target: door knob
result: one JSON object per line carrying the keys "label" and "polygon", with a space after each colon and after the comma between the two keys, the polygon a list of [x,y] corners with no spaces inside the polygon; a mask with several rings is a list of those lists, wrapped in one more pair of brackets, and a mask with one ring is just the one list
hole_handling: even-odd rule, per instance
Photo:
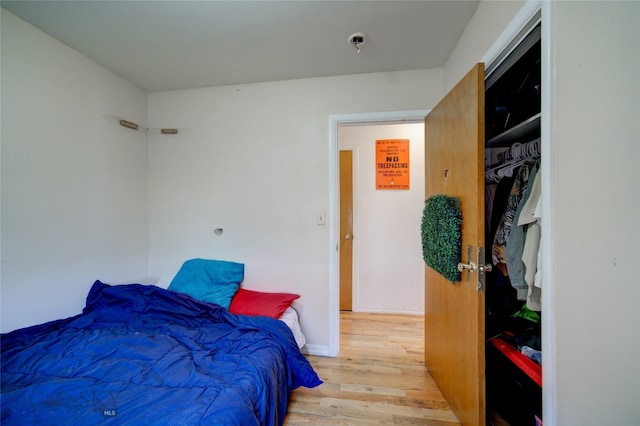
{"label": "door knob", "polygon": [[467,264],[465,263],[458,263],[457,267],[460,272],[468,271],[471,272],[475,271],[477,268],[481,272],[491,272],[492,270],[492,266],[491,264],[477,265],[473,262],[471,262]]}
{"label": "door knob", "polygon": [[353,239],[353,235],[351,234],[347,234],[343,237],[347,240],[349,240]]}
{"label": "door knob", "polygon": [[472,272],[476,270],[477,266],[474,262],[471,262],[467,263],[458,263],[457,268],[460,272],[462,272],[467,271]]}
{"label": "door knob", "polygon": [[478,278],[477,286],[479,291],[485,291],[486,281],[486,273],[492,271],[492,263],[485,264],[485,251],[484,247],[477,247],[477,257],[478,263],[471,261],[473,252],[472,246],[468,245],[467,248],[467,259],[469,259],[469,263],[463,263],[461,262],[457,264],[457,269],[461,272],[468,272],[467,279],[469,281],[473,272],[478,271],[477,280]]}

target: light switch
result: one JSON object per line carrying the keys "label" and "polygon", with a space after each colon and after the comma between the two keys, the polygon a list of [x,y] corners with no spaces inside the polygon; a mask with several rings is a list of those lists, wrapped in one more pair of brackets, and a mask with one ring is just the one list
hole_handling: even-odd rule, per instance
{"label": "light switch", "polygon": [[316,224],[319,225],[325,225],[326,223],[326,211],[322,210],[320,211],[318,211],[316,215]]}

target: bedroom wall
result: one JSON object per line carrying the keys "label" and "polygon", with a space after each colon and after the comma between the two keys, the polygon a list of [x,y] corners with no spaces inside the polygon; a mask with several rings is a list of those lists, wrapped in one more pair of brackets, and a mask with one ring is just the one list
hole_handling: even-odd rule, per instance
{"label": "bedroom wall", "polygon": [[555,309],[556,383],[556,424],[605,425],[640,425],[640,323],[636,314],[640,300],[640,281],[638,274],[640,249],[640,102],[640,2],[581,2],[573,3],[555,2],[548,7],[553,41],[551,55],[552,121],[550,125],[552,163],[550,172],[552,183],[550,210],[552,225],[553,280]]}
{"label": "bedroom wall", "polygon": [[475,65],[492,46],[495,41],[527,2],[522,0],[499,1],[491,0],[482,0],[477,9],[444,66],[444,83],[445,93],[455,86],[460,79]]}
{"label": "bedroom wall", "polygon": [[[184,260],[195,257],[215,258],[243,262],[246,266],[245,287],[260,290],[296,292],[303,296],[295,303],[310,347],[329,345],[329,249],[329,224],[338,218],[327,217],[327,225],[316,225],[316,217],[319,212],[329,212],[329,155],[338,155],[329,151],[329,116],[335,114],[424,109],[432,107],[442,96],[442,69],[423,71],[413,71],[299,80],[157,93],[149,94],[149,121],[152,127],[176,127],[182,129],[177,136],[157,135],[149,137],[149,273],[168,282]],[[224,230],[220,237],[212,231],[218,227]]]}
{"label": "bedroom wall", "polygon": [[145,279],[147,270],[147,158],[146,135],[123,128],[104,114],[117,115],[142,124],[146,119],[146,94],[105,69],[2,9],[1,22],[1,184],[1,256],[0,288],[2,332],[79,313],[84,305],[84,298],[95,279],[111,282]]}
{"label": "bedroom wall", "polygon": [[[364,312],[384,312],[418,314],[424,314],[424,262],[422,258],[420,227],[424,205],[424,122],[417,123],[371,124],[340,125],[338,132],[339,149],[349,149],[353,151],[354,175],[353,205],[354,209],[353,272],[353,310]],[[410,144],[410,188],[406,190],[377,190],[375,186],[376,178],[376,142],[380,139],[408,139]]]}

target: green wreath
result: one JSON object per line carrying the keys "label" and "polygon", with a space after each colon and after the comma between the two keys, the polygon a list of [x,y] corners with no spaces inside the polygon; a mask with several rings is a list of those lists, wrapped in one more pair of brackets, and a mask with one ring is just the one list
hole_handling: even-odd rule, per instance
{"label": "green wreath", "polygon": [[461,233],[462,217],[459,198],[439,194],[429,197],[425,202],[422,219],[421,227],[423,258],[426,264],[452,282],[460,281],[460,273],[456,266],[461,258]]}

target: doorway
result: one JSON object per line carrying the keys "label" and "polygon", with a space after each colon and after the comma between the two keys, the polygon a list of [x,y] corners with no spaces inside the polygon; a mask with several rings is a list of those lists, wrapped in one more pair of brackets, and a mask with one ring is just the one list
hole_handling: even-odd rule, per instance
{"label": "doorway", "polygon": [[[421,125],[428,110],[354,114],[335,116],[330,116],[330,213],[329,217],[330,235],[330,309],[329,322],[330,340],[328,356],[338,355],[340,330],[339,320],[340,304],[340,247],[342,238],[339,221],[340,193],[340,150],[345,147],[351,148],[352,143],[343,141],[340,135],[341,127],[378,126],[382,129],[386,126],[414,123]],[[388,197],[388,204],[399,201],[402,194],[398,191],[379,191],[375,194],[375,184],[373,180],[375,160],[370,157],[374,151],[366,155],[363,149],[357,148],[354,167],[354,193],[353,254],[353,309],[365,312],[399,312],[398,307],[390,309],[376,305],[371,301],[381,297],[379,288],[368,289],[363,292],[360,283],[373,281],[368,275],[370,268],[362,268],[359,259],[362,255],[363,248],[376,250],[380,253],[384,252],[386,242],[393,246],[394,231],[375,222],[382,216],[378,208],[372,208],[361,200],[362,191],[366,190],[376,195]],[[371,229],[380,243],[373,244],[366,240],[367,226]],[[366,221],[358,222],[361,216],[366,216]],[[375,146],[376,136],[372,141],[366,142]],[[387,288],[382,290],[389,292],[389,285],[387,279]],[[419,222],[414,228],[419,229]],[[420,155],[411,158],[419,159]],[[358,212],[369,212],[365,215]],[[417,254],[421,262],[421,255]]]}

